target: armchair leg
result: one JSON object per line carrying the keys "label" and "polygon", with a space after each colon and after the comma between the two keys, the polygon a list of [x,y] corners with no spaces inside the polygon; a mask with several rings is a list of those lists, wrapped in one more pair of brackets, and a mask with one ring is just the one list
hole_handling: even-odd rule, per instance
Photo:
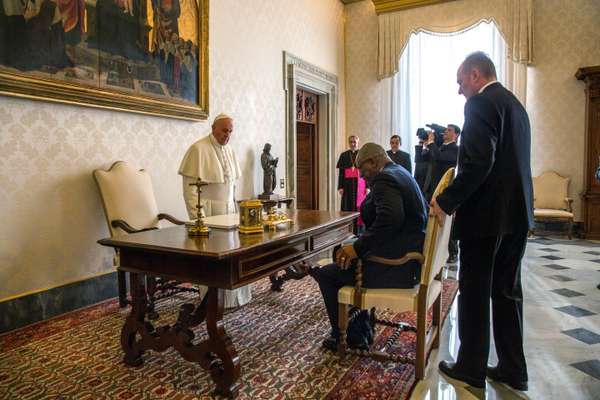
{"label": "armchair leg", "polygon": [[345,355],[346,351],[346,334],[348,326],[348,317],[349,305],[340,303],[338,305],[338,326],[340,334],[338,345],[338,354],[341,358]]}
{"label": "armchair leg", "polygon": [[427,314],[426,310],[419,310],[417,318],[417,332],[416,334],[417,338],[416,351],[415,370],[416,380],[423,380],[424,376],[426,361],[426,341],[427,333],[426,320]]}
{"label": "armchair leg", "polygon": [[433,305],[432,316],[432,334],[435,335],[432,344],[432,348],[439,348],[441,328],[442,313],[441,300],[441,294],[436,300]]}

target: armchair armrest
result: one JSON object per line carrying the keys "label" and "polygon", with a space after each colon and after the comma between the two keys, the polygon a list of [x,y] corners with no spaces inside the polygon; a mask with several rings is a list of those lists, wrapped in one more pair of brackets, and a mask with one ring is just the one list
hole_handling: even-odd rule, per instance
{"label": "armchair armrest", "polygon": [[183,225],[186,223],[174,217],[169,214],[163,213],[161,213],[157,215],[158,220],[162,220],[164,219],[176,225]]}
{"label": "armchair armrest", "polygon": [[567,211],[572,212],[572,204],[573,200],[574,199],[566,197],[568,198],[565,198],[565,202],[567,207]]}
{"label": "armchair armrest", "polygon": [[128,233],[134,233],[147,231],[157,229],[156,227],[153,227],[141,229],[136,229],[132,227],[126,222],[123,220],[114,220],[112,221],[111,222],[111,226],[115,228],[119,228],[123,230]]}
{"label": "armchair armrest", "polygon": [[[394,266],[402,265],[411,260],[416,260],[422,265],[424,261],[424,257],[421,253],[415,252],[409,252],[400,258],[392,259],[375,256],[370,256],[366,258],[366,261],[370,261],[382,264]],[[354,306],[359,306],[362,296],[364,290],[362,286],[363,284],[363,260],[359,258],[356,262],[355,280],[354,301]]]}

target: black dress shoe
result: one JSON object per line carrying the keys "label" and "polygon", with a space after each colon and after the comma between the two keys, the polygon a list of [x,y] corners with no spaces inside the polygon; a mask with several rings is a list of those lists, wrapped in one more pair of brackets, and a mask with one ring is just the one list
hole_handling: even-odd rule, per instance
{"label": "black dress shoe", "polygon": [[458,259],[456,255],[451,255],[447,258],[446,263],[447,264],[456,264],[458,261]]}
{"label": "black dress shoe", "polygon": [[461,381],[466,383],[476,388],[485,388],[485,379],[479,379],[471,377],[460,371],[456,365],[457,364],[445,361],[441,361],[439,364],[439,370],[445,375],[453,379]]}
{"label": "black dress shoe", "polygon": [[512,388],[519,391],[528,391],[528,384],[527,380],[522,380],[511,378],[503,374],[499,371],[497,367],[486,367],[486,374],[488,378],[494,381],[506,384]]}
{"label": "black dress shoe", "polygon": [[337,351],[338,345],[340,340],[332,336],[331,336],[327,338],[322,342],[322,346],[326,349],[333,351]]}

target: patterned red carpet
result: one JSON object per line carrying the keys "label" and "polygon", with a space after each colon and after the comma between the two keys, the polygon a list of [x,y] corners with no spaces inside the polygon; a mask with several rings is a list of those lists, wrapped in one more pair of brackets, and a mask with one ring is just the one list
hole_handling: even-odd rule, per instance
{"label": "patterned red carpet", "polygon": [[[115,299],[87,309],[0,336],[0,399],[210,399],[213,385],[208,375],[198,366],[185,361],[172,349],[162,353],[146,352],[142,367],[130,368],[123,366],[119,339],[120,329],[127,311],[119,309]],[[333,353],[321,349],[320,343],[328,332],[324,308],[316,283],[311,279],[287,282],[282,293],[270,292],[268,279],[255,283],[252,303],[225,315],[225,326],[235,344],[242,361],[240,399],[406,399],[415,383],[413,366],[389,363],[385,365],[351,356],[341,360]],[[165,321],[174,321],[178,307],[185,299],[178,297],[160,302],[157,310]],[[444,317],[457,291],[457,281],[444,281]],[[398,351],[414,354],[414,334],[404,333]],[[384,341],[392,332],[387,328],[378,334],[377,341]],[[413,321],[413,315],[407,313],[394,316],[396,320]]]}

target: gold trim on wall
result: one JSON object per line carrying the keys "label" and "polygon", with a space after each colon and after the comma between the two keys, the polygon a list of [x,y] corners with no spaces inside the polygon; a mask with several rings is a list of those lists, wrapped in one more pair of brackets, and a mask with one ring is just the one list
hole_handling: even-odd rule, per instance
{"label": "gold trim on wall", "polygon": [[375,6],[375,10],[377,14],[398,11],[413,8],[430,5],[451,1],[456,1],[454,0],[371,0]]}
{"label": "gold trim on wall", "polygon": [[100,89],[57,80],[46,79],[22,73],[9,71],[0,67],[0,95],[70,104],[152,115],[191,120],[207,120],[209,112],[209,59],[208,55],[209,37],[209,0],[196,0],[201,16],[199,21],[198,32],[200,36],[198,54],[200,61],[198,65],[198,104],[188,103],[181,101],[170,101],[105,89]]}

